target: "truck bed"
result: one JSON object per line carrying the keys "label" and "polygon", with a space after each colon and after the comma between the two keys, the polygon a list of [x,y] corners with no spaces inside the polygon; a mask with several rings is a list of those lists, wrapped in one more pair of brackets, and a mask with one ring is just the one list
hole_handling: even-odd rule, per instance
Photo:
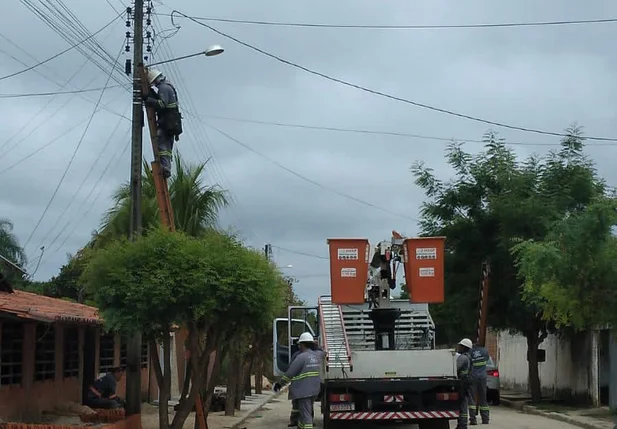
{"label": "truck bed", "polygon": [[438,378],[456,378],[456,364],[453,350],[408,350],[374,351],[366,350],[362,351],[352,351],[353,372],[341,367],[331,366],[325,374],[325,379],[367,379]]}

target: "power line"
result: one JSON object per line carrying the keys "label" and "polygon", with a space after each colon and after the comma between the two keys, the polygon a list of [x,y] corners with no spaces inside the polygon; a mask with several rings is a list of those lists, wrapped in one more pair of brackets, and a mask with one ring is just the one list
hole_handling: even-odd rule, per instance
{"label": "power line", "polygon": [[[425,109],[473,121],[503,128],[531,133],[561,137],[570,137],[568,134],[548,131],[525,127],[512,125],[469,115],[422,103],[369,88],[325,74],[285,59],[241,40],[180,12],[176,11],[175,12],[200,25],[205,27],[218,34],[241,45],[261,54],[284,64],[336,83],[365,92]],[[617,138],[599,137],[591,136],[593,137],[585,137],[589,140],[608,141],[617,142]]]}
{"label": "power line", "polygon": [[329,257],[320,256],[315,254],[299,251],[294,250],[286,248],[280,246],[272,245],[272,247],[280,250],[285,252],[299,255],[323,260],[329,260]]}
{"label": "power line", "polygon": [[[95,167],[101,160],[104,152],[111,147],[111,142],[119,128],[122,122],[122,118],[119,118],[107,141],[103,144],[93,163],[88,170],[85,178],[80,181],[80,185],[73,195],[69,203],[65,205],[63,210],[58,216],[56,220],[47,233],[40,241],[39,247],[43,246],[45,242],[65,214],[73,204],[75,200],[95,169]],[[83,206],[84,200],[77,212],[79,212]],[[47,247],[51,247],[54,243],[53,242]]]}
{"label": "power line", "polygon": [[[613,23],[617,22],[617,18],[581,20],[548,21],[528,22],[491,23],[477,24],[447,24],[425,25],[386,25],[364,24],[330,24],[289,22],[254,20],[235,19],[193,16],[192,18],[199,21],[245,24],[267,26],[294,27],[319,28],[350,29],[400,30],[454,29],[491,28],[518,27],[549,26]],[[170,14],[158,13],[156,14],[173,17],[174,13]]]}
{"label": "power line", "polygon": [[252,152],[280,168],[297,177],[313,185],[355,202],[381,211],[395,216],[418,222],[418,220],[414,218],[398,213],[389,210],[385,208],[360,199],[327,186],[320,183],[301,174],[270,158],[254,149],[250,146],[233,137],[221,130],[209,124],[205,124],[237,144]]}
{"label": "power line", "polygon": [[[83,93],[100,91],[104,89],[104,87],[99,87],[97,88],[89,88],[78,90],[61,91],[49,92],[29,93],[11,94],[0,94],[0,99],[5,98],[15,98],[36,97],[55,96],[59,95],[78,94]],[[105,89],[119,88],[118,87],[129,89],[122,85],[112,85]]]}
{"label": "power line", "polygon": [[[322,126],[281,122],[277,121],[265,121],[242,118],[229,117],[216,115],[203,115],[203,117],[244,123],[251,123],[265,125],[270,125],[282,127],[304,129],[340,132],[400,137],[441,141],[448,142],[461,142],[486,144],[484,140],[455,137],[450,138],[415,134],[402,132],[384,131],[350,128]],[[532,146],[560,146],[560,143],[540,143],[536,142],[504,141],[504,144],[509,145]],[[595,143],[590,147],[608,147],[617,145],[617,143]]]}
{"label": "power line", "polygon": [[90,35],[84,39],[70,46],[66,49],[38,63],[14,73],[0,77],[0,80],[4,80],[27,72],[36,68],[64,54],[86,42],[104,30],[117,20],[121,16],[118,15],[103,27],[94,33]]}
{"label": "power line", "polygon": [[[24,249],[28,245],[34,234],[40,225],[44,217],[49,209],[59,190],[71,166],[88,130],[97,111],[101,100],[105,92],[105,88],[100,94],[96,104],[78,143],[75,148],[67,166],[64,171],[53,193],[44,210],[24,245]],[[106,88],[112,77],[114,69],[112,68],[108,75],[105,85]],[[121,49],[116,58],[116,63],[124,50],[124,49]],[[122,46],[124,48],[124,40]]]}

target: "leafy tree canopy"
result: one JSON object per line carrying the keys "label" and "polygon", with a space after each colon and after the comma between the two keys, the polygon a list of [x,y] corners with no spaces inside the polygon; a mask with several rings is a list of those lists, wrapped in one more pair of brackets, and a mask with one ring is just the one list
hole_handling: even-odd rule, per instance
{"label": "leafy tree canopy", "polygon": [[451,331],[450,342],[463,335],[468,336],[474,330],[482,261],[490,259],[492,273],[492,282],[489,312],[490,325],[496,328],[526,332],[538,329],[537,308],[530,302],[523,302],[515,262],[510,250],[517,240],[543,240],[553,223],[570,213],[582,210],[598,196],[604,194],[604,184],[597,176],[593,165],[583,154],[583,139],[579,129],[568,129],[569,137],[563,139],[560,151],[552,152],[543,158],[532,156],[520,162],[513,151],[492,132],[485,136],[486,150],[476,155],[463,152],[461,144],[454,143],[448,147],[446,158],[456,175],[450,182],[443,182],[435,176],[433,170],[419,163],[412,168],[417,184],[424,189],[429,200],[423,205],[421,228],[424,235],[446,235],[446,275],[447,303],[433,313],[437,322],[456,329]]}
{"label": "leafy tree canopy", "polygon": [[585,209],[556,222],[545,239],[541,241],[527,240],[515,246],[513,251],[517,259],[520,277],[524,280],[523,300],[541,308],[545,319],[553,321],[560,327],[571,327],[577,330],[609,323],[614,326],[617,321],[614,308],[617,302],[617,240],[611,231],[617,223],[617,203],[614,198],[601,197]]}

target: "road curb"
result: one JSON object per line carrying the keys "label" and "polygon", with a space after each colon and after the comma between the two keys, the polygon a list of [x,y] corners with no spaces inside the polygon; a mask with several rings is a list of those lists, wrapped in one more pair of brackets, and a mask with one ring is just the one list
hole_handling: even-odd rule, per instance
{"label": "road curb", "polygon": [[501,398],[501,405],[510,408],[515,409],[524,413],[541,416],[550,419],[573,425],[585,429],[606,429],[606,427],[602,425],[589,423],[580,421],[570,416],[558,413],[550,412],[541,410],[534,406],[529,405],[523,401],[513,401],[505,398]]}
{"label": "road curb", "polygon": [[236,429],[245,423],[256,414],[262,410],[268,404],[273,400],[281,396],[284,390],[282,390],[274,394],[269,397],[261,404],[254,409],[249,412],[238,421],[233,424],[228,428],[232,429]]}

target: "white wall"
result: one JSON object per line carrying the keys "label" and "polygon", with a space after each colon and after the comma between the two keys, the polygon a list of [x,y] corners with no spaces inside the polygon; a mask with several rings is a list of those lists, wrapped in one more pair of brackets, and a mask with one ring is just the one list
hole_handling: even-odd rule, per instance
{"label": "white wall", "polygon": [[[539,348],[546,350],[546,362],[539,363],[539,370],[541,385],[545,396],[582,399],[587,400],[589,396],[590,379],[589,374],[589,343],[587,335],[582,335],[572,341],[549,335]],[[528,378],[527,343],[525,337],[521,335],[512,335],[506,332],[498,333],[499,367],[502,390],[528,391]]]}

